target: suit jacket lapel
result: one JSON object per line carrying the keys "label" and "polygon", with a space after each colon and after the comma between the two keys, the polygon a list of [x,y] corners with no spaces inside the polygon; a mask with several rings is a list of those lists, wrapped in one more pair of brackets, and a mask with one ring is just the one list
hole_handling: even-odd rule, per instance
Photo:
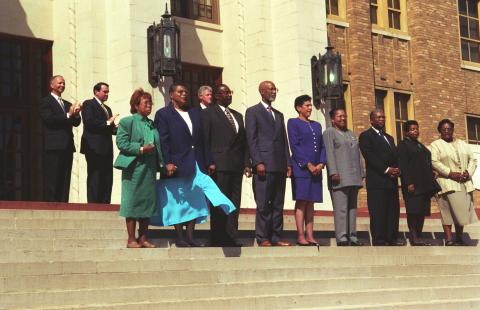
{"label": "suit jacket lapel", "polygon": [[[261,115],[263,115],[264,118],[274,126],[276,121],[274,120],[272,116],[268,111],[263,105],[261,101],[259,104],[260,109],[262,110]],[[273,109],[272,110],[273,112]]]}
{"label": "suit jacket lapel", "polygon": [[[225,126],[226,127],[234,134],[236,134],[236,133],[230,122],[227,117],[225,113],[221,108],[220,106],[216,105],[214,107],[218,118],[221,119]],[[233,113],[230,110],[230,114],[234,117]],[[238,120],[237,121],[238,123]]]}
{"label": "suit jacket lapel", "polygon": [[190,135],[192,135],[189,130],[188,126],[180,114],[180,113],[177,112],[172,103],[170,103],[169,107],[172,117],[176,119],[176,123],[177,121],[183,129]]}
{"label": "suit jacket lapel", "polygon": [[52,105],[56,106],[58,111],[63,114],[65,114],[67,110],[68,112],[69,107],[67,107],[67,104],[64,100],[65,111],[62,107],[58,101],[50,94],[51,101]]}

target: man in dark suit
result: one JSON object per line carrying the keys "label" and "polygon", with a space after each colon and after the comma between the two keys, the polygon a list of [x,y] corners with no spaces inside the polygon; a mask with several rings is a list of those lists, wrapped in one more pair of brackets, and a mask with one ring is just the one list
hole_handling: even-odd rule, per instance
{"label": "man in dark suit", "polygon": [[370,228],[373,245],[405,245],[404,241],[398,239],[399,221],[399,210],[398,177],[401,171],[398,167],[398,158],[397,149],[393,137],[385,133],[385,113],[381,110],[377,109],[370,113],[370,118],[371,128],[361,133],[359,139],[359,144],[361,151],[366,163],[366,177],[367,199],[368,208],[370,216]]}
{"label": "man in dark suit", "polygon": [[288,246],[292,244],[280,240],[280,235],[283,229],[283,213],[286,179],[291,173],[291,167],[289,163],[289,150],[283,114],[270,106],[276,98],[277,89],[272,81],[264,81],[258,86],[262,101],[246,110],[246,129],[248,146],[251,160],[254,168],[253,187],[256,204],[256,241],[261,246]]}
{"label": "man in dark suit", "polygon": [[69,198],[69,194],[73,154],[75,151],[72,128],[79,126],[81,119],[79,114],[80,110],[80,105],[74,105],[60,97],[65,89],[65,80],[61,75],[55,75],[50,80],[51,94],[41,100],[40,105],[40,115],[43,121],[44,129],[44,164],[43,168],[44,178],[44,200],[56,202],[68,202]]}
{"label": "man in dark suit", "polygon": [[247,177],[251,177],[251,173],[248,150],[246,139],[246,134],[242,115],[238,112],[228,107],[232,101],[232,92],[227,85],[221,84],[215,88],[215,95],[216,103],[203,110],[202,119],[207,146],[210,148],[216,168],[216,173],[212,177],[222,192],[233,202],[237,209],[233,212],[227,215],[220,209],[216,208],[211,208],[211,240],[213,246],[241,246],[237,240],[239,210],[241,203],[241,195],[243,172]]}
{"label": "man in dark suit", "polygon": [[94,99],[86,100],[83,104],[82,115],[84,123],[84,127],[81,142],[81,153],[84,154],[87,162],[87,199],[89,203],[100,203],[109,204],[111,200],[111,194],[113,179],[113,148],[112,137],[116,132],[115,120],[118,114],[112,115],[111,109],[103,103],[108,99],[109,93],[109,85],[100,81],[93,87]]}

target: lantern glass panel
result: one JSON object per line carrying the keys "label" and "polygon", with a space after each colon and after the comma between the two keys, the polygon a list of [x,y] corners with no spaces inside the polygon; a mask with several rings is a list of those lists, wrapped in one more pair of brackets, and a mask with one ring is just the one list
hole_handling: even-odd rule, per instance
{"label": "lantern glass panel", "polygon": [[173,58],[172,55],[172,40],[170,35],[166,33],[165,33],[163,37],[163,49],[164,57],[169,58]]}
{"label": "lantern glass panel", "polygon": [[334,64],[332,64],[330,69],[329,72],[329,85],[337,85],[338,83],[338,66],[335,62]]}
{"label": "lantern glass panel", "polygon": [[328,85],[328,68],[327,64],[324,64],[324,71],[323,69],[324,74],[323,81],[323,85],[326,85],[324,86]]}

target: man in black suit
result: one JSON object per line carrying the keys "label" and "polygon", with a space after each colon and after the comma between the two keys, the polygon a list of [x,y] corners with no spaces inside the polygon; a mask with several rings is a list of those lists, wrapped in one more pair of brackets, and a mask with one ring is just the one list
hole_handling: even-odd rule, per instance
{"label": "man in black suit", "polygon": [[385,133],[385,115],[382,110],[376,109],[370,113],[370,118],[371,128],[361,133],[359,139],[359,144],[361,151],[366,163],[366,177],[367,199],[368,208],[370,216],[370,228],[373,245],[405,245],[404,241],[398,239],[399,221],[399,208],[398,177],[400,173],[398,166],[398,158],[397,149],[393,137]]}
{"label": "man in black suit", "polygon": [[280,235],[283,229],[283,213],[286,179],[291,173],[291,167],[289,163],[289,150],[283,114],[270,106],[275,99],[278,90],[272,81],[262,81],[259,86],[259,91],[262,98],[261,102],[247,109],[245,118],[248,147],[254,169],[253,184],[254,195],[256,203],[256,239],[259,246],[288,246],[292,244],[280,240]]}
{"label": "man in black suit", "polygon": [[75,151],[72,128],[79,126],[81,119],[79,114],[80,110],[80,105],[74,105],[60,97],[65,89],[65,80],[61,75],[55,75],[50,80],[50,84],[51,94],[46,97],[41,99],[40,106],[40,115],[43,121],[44,129],[44,164],[43,168],[44,178],[44,200],[56,202],[68,202],[69,198],[69,194],[73,154]]}
{"label": "man in black suit", "polygon": [[115,120],[118,114],[112,115],[111,109],[103,103],[108,99],[109,93],[109,85],[100,81],[93,87],[94,99],[86,100],[83,104],[82,115],[84,123],[84,127],[81,142],[81,153],[84,154],[87,162],[87,199],[89,203],[100,203],[109,204],[111,200],[111,194],[113,179],[113,150],[112,135],[116,134],[116,129]]}
{"label": "man in black suit", "polygon": [[237,242],[238,222],[239,213],[241,202],[241,194],[243,174],[250,178],[251,173],[248,150],[246,139],[246,134],[242,114],[228,107],[232,101],[232,92],[227,85],[221,84],[215,88],[215,98],[217,104],[211,105],[202,111],[202,119],[207,145],[212,153],[214,162],[216,167],[216,171],[212,177],[222,192],[233,202],[237,209],[233,212],[227,215],[219,208],[211,208],[211,240],[213,246],[242,246]]}

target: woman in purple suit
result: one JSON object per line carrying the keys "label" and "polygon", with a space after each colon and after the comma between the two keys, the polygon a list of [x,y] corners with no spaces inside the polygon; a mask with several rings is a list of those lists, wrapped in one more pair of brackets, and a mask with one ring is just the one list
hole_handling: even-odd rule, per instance
{"label": "woman in purple suit", "polygon": [[322,189],[322,170],[326,163],[326,155],[325,148],[322,136],[322,128],[320,123],[313,121],[309,119],[312,111],[311,97],[307,95],[303,95],[295,98],[295,108],[299,115],[298,118],[289,119],[287,125],[288,136],[292,155],[291,157],[292,173],[292,185],[293,199],[296,201],[295,206],[295,217],[298,235],[297,238],[297,244],[303,246],[314,245],[318,245],[313,235],[313,226],[314,210],[313,206],[315,202],[323,202]]}

